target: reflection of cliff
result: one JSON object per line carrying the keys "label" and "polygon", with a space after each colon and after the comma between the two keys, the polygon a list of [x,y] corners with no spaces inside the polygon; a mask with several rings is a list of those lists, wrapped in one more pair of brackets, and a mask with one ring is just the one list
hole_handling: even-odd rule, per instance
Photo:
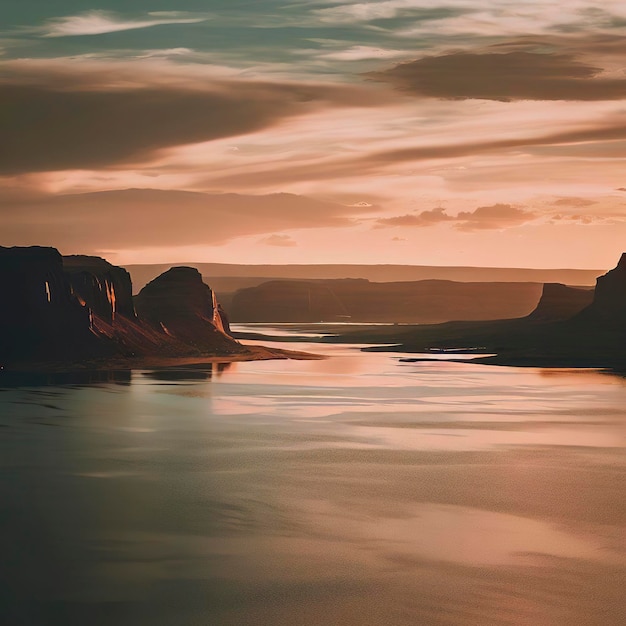
{"label": "reflection of cliff", "polygon": [[[27,363],[35,361],[56,362],[82,361],[112,357],[216,355],[243,352],[244,348],[228,335],[228,323],[224,324],[219,308],[209,287],[204,284],[196,271],[189,268],[178,268],[163,279],[157,281],[156,297],[146,304],[142,299],[144,317],[137,316],[134,307],[130,276],[125,270],[97,257],[75,256],[63,258],[54,248],[0,248],[0,289],[4,301],[0,309],[0,365],[5,366],[15,362]],[[165,323],[155,323],[155,317],[160,317]]]}
{"label": "reflection of cliff", "polygon": [[234,294],[230,307],[232,319],[238,322],[299,322],[342,321],[365,322],[435,323],[451,320],[473,320],[522,317],[532,311],[540,296],[541,286],[533,283],[462,283],[434,280],[392,283],[373,283],[363,279],[344,279],[346,280],[271,281],[252,288],[242,289]]}

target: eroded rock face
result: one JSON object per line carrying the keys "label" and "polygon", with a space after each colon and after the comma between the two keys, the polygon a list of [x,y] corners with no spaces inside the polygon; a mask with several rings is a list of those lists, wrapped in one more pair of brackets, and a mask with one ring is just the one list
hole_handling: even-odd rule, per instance
{"label": "eroded rock face", "polygon": [[241,345],[228,335],[228,323],[222,316],[213,291],[204,283],[197,269],[189,267],[173,267],[146,285],[135,298],[135,307],[140,320],[176,339],[203,352],[242,352]]}
{"label": "eroded rock face", "polygon": [[613,326],[626,326],[626,253],[623,253],[616,267],[597,279],[593,302],[583,313],[584,318]]}
{"label": "eroded rock face", "polygon": [[76,363],[109,358],[122,359],[143,356],[178,357],[229,354],[246,351],[243,347],[228,335],[228,322],[209,287],[203,283],[198,271],[189,268],[175,268],[153,281],[138,298],[143,314],[141,318],[135,313],[130,276],[123,268],[117,267],[98,257],[76,256],[63,258],[55,248],[0,248],[0,367],[42,362]]}
{"label": "eroded rock face", "polygon": [[63,257],[63,268],[74,294],[80,302],[84,304],[103,320],[114,325],[117,318],[121,316],[130,319],[136,319],[132,295],[132,285],[130,275],[124,268],[115,266],[100,257],[77,255]]}
{"label": "eroded rock face", "polygon": [[79,303],[73,295],[69,282],[64,274],[62,257],[55,248],[33,247],[0,248],[0,292],[2,296],[0,307],[0,364],[23,360],[41,360],[78,358],[91,354],[100,354],[107,351],[107,346],[100,346],[91,329],[90,310]]}
{"label": "eroded rock face", "polygon": [[594,293],[592,289],[576,288],[557,283],[544,283],[542,295],[538,304],[534,311],[528,316],[528,320],[545,322],[550,321],[556,321],[569,319],[581,311],[593,301]]}

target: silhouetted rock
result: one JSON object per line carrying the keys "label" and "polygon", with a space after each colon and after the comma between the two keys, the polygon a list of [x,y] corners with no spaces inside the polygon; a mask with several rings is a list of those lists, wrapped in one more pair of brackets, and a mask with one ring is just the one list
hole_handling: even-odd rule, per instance
{"label": "silhouetted rock", "polygon": [[581,319],[589,323],[602,324],[614,327],[626,327],[626,253],[623,253],[616,267],[597,279],[593,302],[581,314]]}
{"label": "silhouetted rock", "polygon": [[194,348],[200,352],[208,352],[224,354],[243,352],[244,348],[227,334],[228,320],[224,325],[213,291],[203,282],[200,274],[196,269],[188,267],[173,267],[156,278],[145,286],[135,298],[135,306],[139,319],[175,339]]}
{"label": "silhouetted rock", "polygon": [[245,353],[246,349],[228,335],[228,320],[217,304],[213,292],[203,282],[198,272],[189,268],[175,268],[157,279],[144,289],[138,299],[143,314],[141,319],[135,313],[130,276],[123,268],[117,267],[98,257],[76,256],[62,258],[58,251],[52,248],[0,248],[0,288],[3,298],[0,314],[0,366],[8,368],[45,364],[85,364],[89,362],[113,362],[120,364],[139,357],[163,357],[170,358]]}
{"label": "silhouetted rock", "polygon": [[478,320],[521,317],[530,313],[539,299],[541,286],[534,283],[465,283],[437,280],[429,280],[410,282],[374,283],[364,279],[341,279],[343,280],[273,281],[237,291],[232,298],[229,311],[233,320],[239,322],[330,322],[345,321],[360,322],[437,323],[452,320]]}
{"label": "silhouetted rock", "polygon": [[595,292],[591,289],[587,289],[571,287],[558,283],[546,283],[543,288],[542,296],[536,308],[528,317],[529,320],[536,321],[553,321],[569,319],[581,311],[592,302]]}
{"label": "silhouetted rock", "polygon": [[[464,350],[474,354],[478,352],[496,355],[481,358],[479,362],[521,366],[610,368],[622,372],[626,371],[626,253],[616,268],[598,279],[592,303],[569,319],[541,319],[541,313],[551,301],[559,304],[553,311],[560,308],[563,302],[551,296],[564,294],[562,289],[550,289],[544,306],[537,307],[537,315],[533,314],[521,319],[495,320],[480,322],[452,322],[444,324],[418,326],[396,330],[392,328],[375,329],[333,337],[334,342],[376,343],[393,344],[393,351],[426,352],[437,350]],[[385,352],[389,347],[381,346],[373,349]],[[567,297],[567,307],[572,305],[570,292]]]}
{"label": "silhouetted rock", "polygon": [[90,310],[79,303],[72,294],[70,285],[64,273],[62,258],[57,249],[44,247],[0,248],[0,291],[2,298],[0,309],[0,366],[14,361],[39,360],[65,360],[109,353],[111,347],[98,341],[91,329]]}

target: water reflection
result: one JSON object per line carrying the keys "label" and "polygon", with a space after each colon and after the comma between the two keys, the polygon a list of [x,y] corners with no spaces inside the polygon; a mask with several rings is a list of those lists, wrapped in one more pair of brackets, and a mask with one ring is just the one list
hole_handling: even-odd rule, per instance
{"label": "water reflection", "polygon": [[210,363],[193,366],[187,366],[167,369],[149,370],[143,371],[142,375],[146,378],[158,381],[178,382],[211,380],[214,376],[218,377],[231,368],[235,364],[227,362],[217,362],[215,363]]}
{"label": "water reflection", "polygon": [[[400,363],[401,354],[363,353],[353,346],[324,345],[331,359],[312,361],[272,361],[127,372],[91,382],[41,379],[39,384],[1,385],[0,411],[0,624],[70,626],[209,625],[404,625],[465,626],[469,624],[621,626],[626,609],[622,585],[626,571],[626,501],[622,495],[626,477],[626,381],[591,371],[550,372],[439,361]],[[319,352],[320,344],[299,343],[285,346]]]}
{"label": "water reflection", "polygon": [[98,384],[107,384],[128,385],[131,381],[131,372],[127,370],[78,370],[70,372],[15,372],[0,370],[0,387],[34,387],[51,386],[82,385],[86,386]]}

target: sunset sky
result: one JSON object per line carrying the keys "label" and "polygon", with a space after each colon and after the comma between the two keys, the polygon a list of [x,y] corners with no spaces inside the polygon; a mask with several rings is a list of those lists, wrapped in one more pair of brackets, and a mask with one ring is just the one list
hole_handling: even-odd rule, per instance
{"label": "sunset sky", "polygon": [[10,0],[0,4],[0,245],[53,245],[65,253],[99,254],[117,263],[212,261],[230,263],[385,263],[527,267],[610,268],[626,248],[626,3],[622,0],[387,0],[366,2],[286,0],[143,0],[90,3],[84,0]]}

